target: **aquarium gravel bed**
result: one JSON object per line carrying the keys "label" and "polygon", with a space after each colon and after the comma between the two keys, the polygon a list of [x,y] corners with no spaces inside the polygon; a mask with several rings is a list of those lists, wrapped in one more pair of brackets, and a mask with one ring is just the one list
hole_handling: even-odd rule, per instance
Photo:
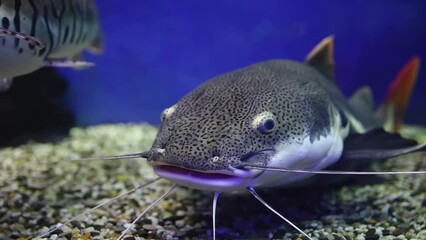
{"label": "aquarium gravel bed", "polygon": [[[85,129],[79,128],[72,129],[69,138],[55,144],[28,143],[19,147],[0,149],[0,239],[31,239],[59,223],[65,221],[102,202],[156,177],[144,159],[77,162],[69,160],[81,157],[102,156],[140,152],[149,148],[156,134],[157,128],[144,124],[94,126]],[[412,176],[390,176],[378,178],[357,177],[358,182],[350,181],[337,185],[320,188],[272,189],[257,191],[266,201],[315,239],[333,240],[338,239],[374,240],[407,239],[426,240],[426,175]],[[180,187],[136,224],[124,239],[206,239],[212,237],[211,202],[214,194]],[[169,182],[162,180],[144,189],[137,191],[79,218],[44,238],[49,239],[116,239],[125,228],[151,203],[171,186]],[[217,239],[302,239],[298,233],[261,205],[248,193],[224,193],[219,199],[217,214]],[[426,169],[426,154],[415,154],[404,158],[393,159],[372,166],[372,170],[401,170]]]}

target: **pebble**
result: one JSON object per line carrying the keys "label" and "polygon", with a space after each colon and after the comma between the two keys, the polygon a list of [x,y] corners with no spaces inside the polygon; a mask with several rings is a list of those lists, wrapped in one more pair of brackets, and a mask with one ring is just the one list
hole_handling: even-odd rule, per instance
{"label": "pebble", "polygon": [[157,230],[157,227],[153,225],[149,224],[145,224],[141,227],[147,231],[152,231]]}
{"label": "pebble", "polygon": [[174,221],[183,219],[185,216],[183,215],[175,215],[173,216],[168,217],[162,220],[165,221],[170,221],[174,222]]}
{"label": "pebble", "polygon": [[136,238],[132,236],[127,236],[122,239],[124,240],[136,240]]}
{"label": "pebble", "polygon": [[82,222],[74,220],[74,221],[71,222],[71,225],[74,227],[80,228],[84,228],[85,226]]}
{"label": "pebble", "polygon": [[175,226],[179,228],[183,227],[185,225],[185,221],[183,220],[179,220],[175,222]]}
{"label": "pebble", "polygon": [[102,217],[101,219],[97,219],[93,224],[95,227],[99,228],[105,226],[106,222]]}
{"label": "pebble", "polygon": [[187,231],[182,230],[178,230],[175,234],[175,236],[181,238],[181,237],[185,237],[187,235],[186,232]]}
{"label": "pebble", "polygon": [[94,231],[90,231],[91,235],[92,236],[96,236],[100,235],[101,232],[96,230],[92,230]]}
{"label": "pebble", "polygon": [[364,234],[362,234],[358,235],[355,239],[356,240],[365,240],[365,238]]}
{"label": "pebble", "polygon": [[125,228],[122,226],[115,226],[113,230],[114,232],[119,233],[123,232],[126,228]]}
{"label": "pebble", "polygon": [[89,227],[83,230],[85,231],[82,232],[90,232],[91,236],[96,236],[100,235],[100,231],[94,229],[94,227]]}
{"label": "pebble", "polygon": [[10,234],[10,238],[16,238],[20,237],[20,233],[18,232],[13,232]]}

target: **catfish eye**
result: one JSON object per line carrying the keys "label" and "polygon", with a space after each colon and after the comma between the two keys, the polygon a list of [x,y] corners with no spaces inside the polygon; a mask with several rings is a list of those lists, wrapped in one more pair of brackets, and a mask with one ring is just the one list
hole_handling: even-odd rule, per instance
{"label": "catfish eye", "polygon": [[169,108],[164,109],[162,113],[161,114],[161,122],[164,122],[168,117],[172,115],[175,110],[176,106],[175,104],[174,106],[173,106]]}
{"label": "catfish eye", "polygon": [[274,119],[270,118],[265,120],[259,124],[258,129],[261,133],[266,134],[270,133],[275,129],[276,123]]}
{"label": "catfish eye", "polygon": [[277,123],[277,122],[276,118],[274,114],[270,112],[263,112],[255,116],[252,122],[252,127],[256,129],[261,133],[264,134],[268,134],[272,132],[276,129]]}

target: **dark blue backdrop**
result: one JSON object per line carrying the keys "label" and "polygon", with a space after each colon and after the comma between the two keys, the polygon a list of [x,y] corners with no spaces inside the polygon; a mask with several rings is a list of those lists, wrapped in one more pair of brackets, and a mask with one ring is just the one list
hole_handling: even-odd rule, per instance
{"label": "dark blue backdrop", "polygon": [[[324,37],[331,34],[335,36],[335,53],[338,81],[346,95],[365,84],[371,85],[378,101],[383,97],[389,83],[405,62],[416,53],[426,61],[426,1],[346,1],[342,0],[326,1],[269,1],[265,0],[251,1],[135,1],[97,0],[105,41],[105,53],[101,56],[86,55],[86,59],[95,62],[97,66],[89,70],[75,71],[64,71],[70,81],[68,100],[70,107],[76,114],[79,125],[86,125],[107,122],[124,122],[147,121],[158,124],[160,114],[163,109],[174,104],[178,99],[204,81],[219,74],[260,61],[277,58],[302,60],[315,44]],[[407,122],[426,124],[425,110],[426,65],[422,62],[422,68],[407,116]]]}

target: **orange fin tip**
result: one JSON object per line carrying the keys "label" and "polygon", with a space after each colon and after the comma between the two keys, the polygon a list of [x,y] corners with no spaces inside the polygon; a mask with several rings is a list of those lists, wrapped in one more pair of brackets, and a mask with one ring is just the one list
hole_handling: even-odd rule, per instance
{"label": "orange fin tip", "polygon": [[330,35],[317,44],[314,48],[310,51],[305,60],[306,63],[315,68],[330,79],[334,79],[334,55],[333,57],[334,51],[334,36]]}
{"label": "orange fin tip", "polygon": [[389,120],[393,123],[391,127],[394,132],[399,132],[403,121],[404,114],[408,105],[409,100],[418,75],[420,64],[420,58],[416,56],[410,59],[403,67],[392,82],[388,90],[386,97],[384,101],[384,107],[392,110],[391,118],[394,118]]}

